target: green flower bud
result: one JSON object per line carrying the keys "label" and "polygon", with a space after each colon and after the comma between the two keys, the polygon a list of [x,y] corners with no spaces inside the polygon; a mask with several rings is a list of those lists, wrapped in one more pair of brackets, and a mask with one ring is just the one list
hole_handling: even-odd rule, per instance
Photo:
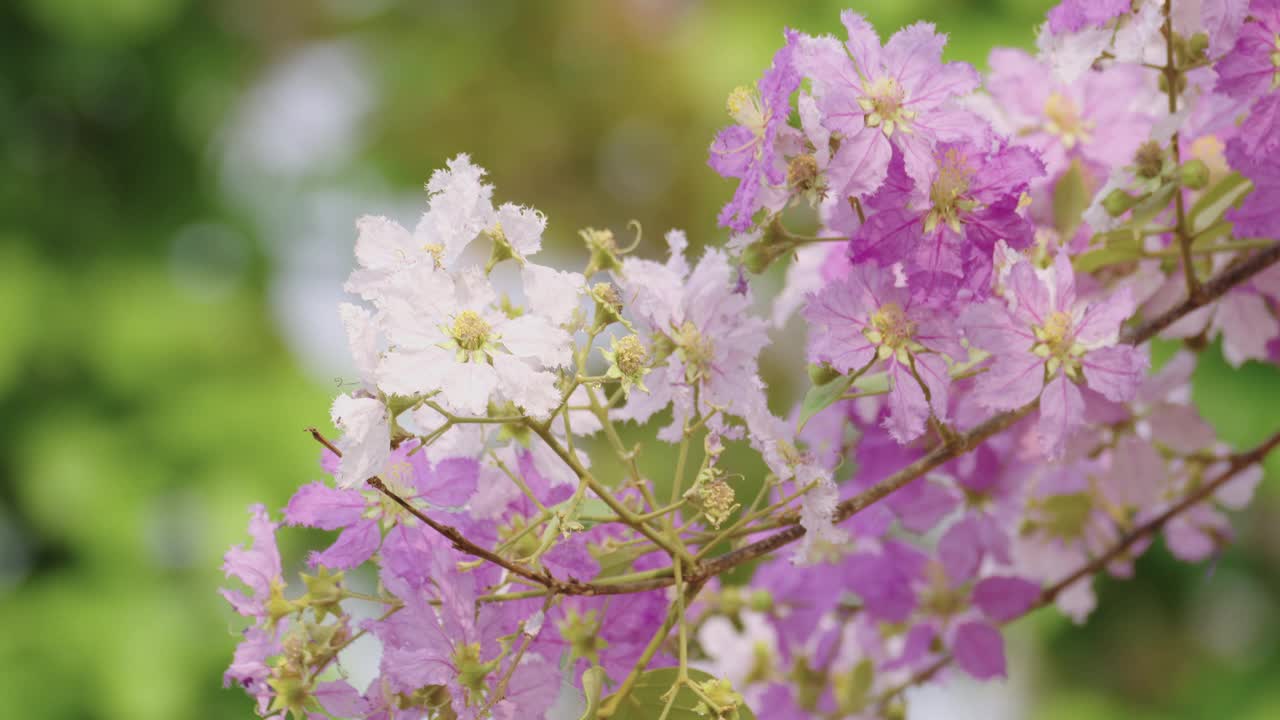
{"label": "green flower bud", "polygon": [[1115,189],[1104,198],[1103,202],[1103,206],[1107,213],[1113,217],[1118,217],[1127,212],[1139,203],[1141,198],[1130,194],[1122,189]]}
{"label": "green flower bud", "polygon": [[1183,186],[1195,190],[1203,189],[1208,185],[1210,178],[1210,171],[1206,164],[1200,159],[1193,159],[1184,163],[1180,169],[1180,178]]}

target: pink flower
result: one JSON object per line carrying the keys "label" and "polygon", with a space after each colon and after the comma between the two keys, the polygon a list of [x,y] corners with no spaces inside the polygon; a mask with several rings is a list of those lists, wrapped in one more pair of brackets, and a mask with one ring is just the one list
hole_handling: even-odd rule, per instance
{"label": "pink flower", "polygon": [[874,29],[862,16],[847,10],[840,15],[849,37],[843,45],[833,37],[804,38],[797,62],[803,75],[811,79],[824,126],[843,139],[828,168],[831,191],[839,198],[866,196],[878,189],[886,177],[893,148],[902,152],[908,176],[920,187],[927,187],[933,164],[933,146],[938,142],[980,137],[985,131],[982,121],[957,106],[954,99],[972,92],[979,86],[978,74],[968,63],[942,63],[941,54],[947,39],[927,23],[916,23],[895,33],[883,47]]}
{"label": "pink flower", "polygon": [[1274,59],[1280,50],[1275,39],[1280,33],[1280,0],[1253,0],[1249,5],[1249,14],[1254,21],[1243,24],[1233,48],[1213,67],[1218,76],[1218,90],[1234,97],[1257,97],[1277,89],[1280,67]]}
{"label": "pink flower", "polygon": [[1111,401],[1126,402],[1134,397],[1148,363],[1144,355],[1130,346],[1117,344],[1121,325],[1136,309],[1128,287],[1099,302],[1077,301],[1074,274],[1069,258],[1059,253],[1052,267],[1039,274],[1028,260],[1019,261],[1010,272],[1011,303],[992,301],[970,307],[960,321],[971,344],[994,355],[988,371],[978,377],[974,392],[979,403],[992,410],[1013,410],[1041,397],[1039,435],[1043,450],[1050,458],[1060,456],[1069,433],[1084,423],[1084,400],[1077,385],[1082,382]]}
{"label": "pink flower", "polygon": [[270,618],[270,603],[273,595],[278,595],[284,587],[280,557],[274,534],[279,525],[271,522],[263,505],[255,504],[250,509],[249,533],[253,540],[251,547],[237,546],[227,551],[224,557],[223,570],[227,577],[236,577],[249,587],[251,594],[225,589],[220,592],[239,614],[264,620]]}
{"label": "pink flower", "polygon": [[800,79],[792,60],[799,35],[788,30],[786,43],[775,55],[772,65],[761,80],[757,89],[739,87],[730,96],[728,104],[730,115],[739,123],[721,131],[711,145],[709,165],[723,176],[738,178],[740,182],[733,198],[722,210],[718,218],[720,225],[741,232],[751,227],[753,214],[761,207],[759,196],[763,185],[782,186],[786,181],[786,167],[777,162],[777,149],[775,145],[779,132],[787,129],[787,121],[791,114],[790,95],[799,87]]}
{"label": "pink flower", "polygon": [[994,247],[1000,239],[1013,248],[1024,248],[1032,241],[1033,227],[1019,211],[1019,200],[1033,179],[1043,176],[1044,167],[1034,153],[1024,147],[996,146],[993,150],[971,142],[939,143],[934,149],[927,184],[916,190],[907,177],[899,154],[890,167],[889,180],[867,204],[879,209],[858,231],[850,244],[850,254],[855,263],[873,259],[883,266],[902,261],[909,277],[919,272],[968,277],[970,287],[986,287],[989,283]]}
{"label": "pink flower", "polygon": [[865,265],[855,266],[847,277],[830,285],[811,297],[803,314],[810,324],[809,356],[812,362],[827,363],[842,373],[864,373],[882,361],[889,378],[890,390],[888,401],[891,409],[885,425],[896,440],[904,444],[921,435],[931,414],[945,420],[947,411],[947,399],[951,383],[948,365],[943,355],[962,359],[966,354],[943,314],[914,302],[910,289],[895,286],[892,274]]}
{"label": "pink flower", "polygon": [[1056,178],[1076,157],[1107,171],[1130,163],[1138,147],[1149,137],[1152,124],[1150,108],[1155,107],[1154,84],[1143,68],[1130,65],[1118,65],[1099,72],[1086,72],[1075,82],[1068,84],[1054,80],[1050,67],[1021,50],[995,49],[989,57],[992,72],[985,85],[1003,113],[997,120],[997,128],[1040,153],[1048,178]]}

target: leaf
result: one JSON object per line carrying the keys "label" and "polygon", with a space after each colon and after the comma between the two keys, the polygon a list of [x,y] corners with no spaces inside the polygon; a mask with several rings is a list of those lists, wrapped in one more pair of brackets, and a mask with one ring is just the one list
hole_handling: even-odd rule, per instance
{"label": "leaf", "polygon": [[1074,258],[1073,265],[1078,272],[1091,272],[1101,267],[1139,259],[1142,254],[1141,244],[1135,232],[1130,229],[1120,229],[1094,236],[1092,249]]}
{"label": "leaf", "polygon": [[1212,187],[1205,191],[1189,211],[1188,220],[1192,234],[1197,235],[1217,222],[1229,207],[1233,206],[1253,188],[1252,182],[1237,172],[1233,172]]}
{"label": "leaf", "polygon": [[802,429],[812,417],[836,402],[853,383],[855,376],[849,375],[837,378],[821,385],[812,386],[807,392],[802,404],[798,429]]}
{"label": "leaf", "polygon": [[[589,529],[599,523],[584,518],[615,517],[615,513],[605,501],[597,497],[589,497],[580,499],[577,510],[570,519],[579,522],[584,528]],[[561,505],[567,505],[573,502],[571,498]]]}
{"label": "leaf", "polygon": [[635,560],[647,551],[642,546],[634,545],[616,548],[606,548],[600,545],[590,545],[589,550],[596,560],[600,567],[597,578],[602,579],[619,575],[629,572]]}
{"label": "leaf", "polygon": [[1140,229],[1144,228],[1149,221],[1168,208],[1169,204],[1178,188],[1172,182],[1163,185],[1147,196],[1132,209],[1130,218],[1122,227]]}
{"label": "leaf", "polygon": [[1062,238],[1070,238],[1082,221],[1082,215],[1091,203],[1092,195],[1081,165],[1078,161],[1074,161],[1055,186],[1053,193],[1053,211],[1054,225]]}
{"label": "leaf", "polygon": [[601,702],[601,695],[606,674],[603,668],[598,665],[585,670],[581,678],[587,706],[579,720],[596,720]]}
{"label": "leaf", "polygon": [[852,715],[864,710],[870,699],[870,693],[874,679],[874,667],[870,660],[864,659],[856,665],[847,674],[837,677],[835,692],[841,713]]}
{"label": "leaf", "polygon": [[[670,667],[646,671],[640,675],[633,689],[621,702],[610,716],[610,720],[653,720],[660,715],[667,702],[665,696],[672,687],[678,675],[678,668]],[[701,701],[688,687],[682,687],[677,694],[671,710],[667,716],[667,720],[711,720],[711,715],[700,715],[695,709]],[[692,681],[700,683],[715,678],[706,672],[690,668],[687,673]],[[737,720],[756,720],[756,716],[746,705],[738,706]],[[609,703],[613,695],[604,702]]]}

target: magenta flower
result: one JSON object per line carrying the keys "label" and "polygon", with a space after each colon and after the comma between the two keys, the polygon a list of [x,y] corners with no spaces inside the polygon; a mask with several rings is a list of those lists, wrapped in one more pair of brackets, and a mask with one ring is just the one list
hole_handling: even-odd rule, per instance
{"label": "magenta flower", "polygon": [[909,276],[919,272],[969,277],[973,286],[985,286],[984,280],[989,279],[994,248],[998,239],[1019,250],[1030,243],[1035,229],[1019,211],[1019,199],[1032,180],[1043,175],[1044,167],[1035,154],[1025,147],[1001,145],[989,151],[972,142],[940,143],[934,148],[927,184],[918,192],[912,187],[898,155],[894,157],[888,181],[868,204],[880,209],[855,234],[849,250],[854,263],[873,259],[883,266],[902,261]]}
{"label": "magenta flower", "polygon": [[1258,97],[1280,88],[1280,64],[1277,60],[1280,48],[1280,0],[1253,0],[1249,5],[1249,13],[1254,21],[1244,24],[1230,52],[1214,66],[1218,79],[1217,90],[1234,97]]}
{"label": "magenta flower", "polygon": [[809,358],[815,363],[827,363],[842,373],[863,373],[882,361],[889,377],[890,391],[888,399],[891,411],[884,425],[897,441],[904,444],[921,435],[931,414],[945,421],[950,383],[949,367],[942,355],[963,359],[966,354],[943,314],[915,303],[909,288],[895,286],[893,275],[867,266],[856,266],[847,277],[828,286],[811,298],[803,314],[810,325]]}
{"label": "magenta flower", "polygon": [[962,326],[971,344],[995,356],[989,370],[978,377],[974,392],[979,403],[992,410],[1013,410],[1041,397],[1039,434],[1042,450],[1051,458],[1060,456],[1069,433],[1084,422],[1084,400],[1077,384],[1082,382],[1111,401],[1126,402],[1134,397],[1148,363],[1144,355],[1131,346],[1118,344],[1119,329],[1136,307],[1129,288],[1124,288],[1102,302],[1077,302],[1074,273],[1067,255],[1059,254],[1051,268],[1039,274],[1026,259],[1016,264],[1008,275],[1012,303],[992,301],[970,307],[962,316]]}
{"label": "magenta flower", "polygon": [[849,37],[843,45],[831,36],[804,39],[797,62],[803,74],[811,79],[824,126],[841,137],[840,147],[831,160],[828,170],[830,190],[838,197],[860,197],[876,191],[886,178],[893,148],[903,153],[907,175],[920,187],[928,187],[933,161],[933,147],[937,142],[962,140],[982,131],[984,124],[953,101],[977,89],[980,79],[973,67],[963,62],[942,63],[941,56],[947,38],[928,23],[916,23],[895,33],[883,47],[873,27],[861,16],[849,10],[840,15]]}
{"label": "magenta flower", "polygon": [[771,66],[765,73],[757,88],[740,87],[731,94],[728,101],[729,114],[738,124],[724,129],[717,135],[710,148],[709,165],[722,176],[738,178],[740,182],[732,200],[724,206],[718,217],[719,224],[739,232],[747,231],[752,224],[752,217],[761,206],[759,199],[761,186],[766,183],[779,187],[786,182],[786,167],[778,162],[775,142],[781,129],[785,129],[791,113],[789,96],[799,87],[800,77],[793,63],[793,57],[799,34],[788,30],[785,45],[776,53]]}

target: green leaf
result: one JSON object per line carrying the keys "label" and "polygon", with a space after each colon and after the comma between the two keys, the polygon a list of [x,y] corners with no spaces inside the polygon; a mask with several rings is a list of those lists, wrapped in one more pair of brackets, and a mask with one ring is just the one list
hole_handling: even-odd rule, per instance
{"label": "green leaf", "polygon": [[646,552],[645,547],[634,545],[607,549],[598,545],[592,545],[588,548],[599,564],[600,570],[596,578],[600,579],[617,576],[631,571],[632,565],[636,559]]}
{"label": "green leaf", "polygon": [[1132,210],[1129,221],[1123,227],[1141,229],[1145,227],[1147,223],[1157,215],[1166,210],[1175,193],[1178,189],[1176,185],[1170,183],[1161,186],[1149,195]]}
{"label": "green leaf", "polygon": [[1071,237],[1082,221],[1083,212],[1087,209],[1092,199],[1092,194],[1079,161],[1075,161],[1054,187],[1053,196],[1053,210],[1054,226],[1063,238]]}
{"label": "green leaf", "polygon": [[1188,220],[1192,234],[1197,235],[1221,219],[1226,210],[1240,201],[1253,187],[1253,183],[1239,173],[1233,172],[1203,193],[1189,211]]}
{"label": "green leaf", "polygon": [[841,712],[852,715],[862,711],[868,703],[874,679],[874,667],[870,660],[863,659],[851,671],[836,678],[836,684],[835,693]]}
{"label": "green leaf", "polygon": [[1132,229],[1120,229],[1094,236],[1092,243],[1095,247],[1073,259],[1073,265],[1078,272],[1091,272],[1101,267],[1138,259],[1142,256],[1140,239]]}
{"label": "green leaf", "polygon": [[812,417],[837,401],[853,383],[855,376],[850,375],[837,378],[825,384],[813,386],[809,389],[803,401],[799,421],[799,430],[803,428]]}
{"label": "green leaf", "polygon": [[579,720],[596,720],[601,702],[601,695],[606,674],[603,668],[598,665],[585,670],[582,676],[582,684],[587,704],[586,708]]}
{"label": "green leaf", "polygon": [[[678,668],[671,667],[645,671],[640,675],[634,687],[610,716],[610,720],[653,720],[661,714],[667,700],[665,696],[674,684],[678,675]],[[711,720],[710,715],[701,715],[695,709],[700,703],[699,698],[688,687],[681,687],[667,716],[668,720]],[[690,680],[700,683],[714,678],[711,674],[691,668],[688,673]],[[746,705],[738,707],[737,720],[756,720],[756,716]]]}
{"label": "green leaf", "polygon": [[[616,517],[615,513],[606,502],[597,497],[580,498],[576,513],[569,519],[581,523],[585,529],[590,529],[598,523],[584,518],[591,517]],[[572,499],[565,501],[564,505],[572,504]]]}

